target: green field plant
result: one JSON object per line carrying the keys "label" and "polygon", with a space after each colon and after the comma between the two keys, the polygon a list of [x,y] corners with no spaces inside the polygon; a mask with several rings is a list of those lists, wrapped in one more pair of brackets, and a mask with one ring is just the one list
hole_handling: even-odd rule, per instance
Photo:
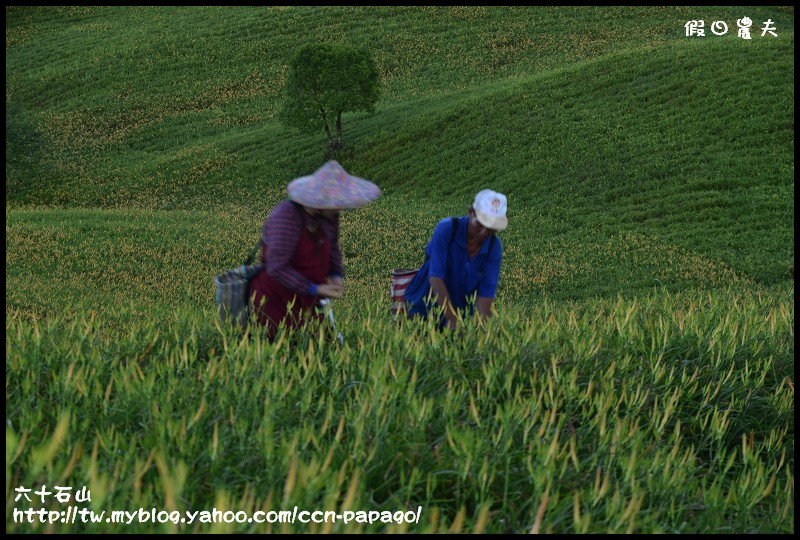
{"label": "green field plant", "polygon": [[[7,6],[6,19],[6,531],[13,533],[219,532],[794,533],[794,10],[792,6],[293,6]],[[332,303],[343,344],[331,339],[327,323],[268,342],[254,327],[244,334],[218,323],[213,277],[244,262],[290,181],[321,167],[325,133],[290,130],[280,123],[292,58],[307,44],[365,50],[374,61],[382,91],[373,111],[342,112],[349,150],[339,160],[346,170],[381,187],[381,198],[363,208],[341,212],[344,296]],[[466,213],[477,192],[487,187],[507,195],[509,226],[498,235],[504,249],[494,317],[484,323],[464,319],[461,333],[438,332],[428,320],[393,324],[388,313],[391,269],[417,267],[438,221]],[[93,512],[302,510],[421,512],[420,523],[63,523],[25,524],[14,517],[27,509],[66,510],[55,498],[27,501],[16,489],[88,488]],[[705,20],[707,36],[686,36],[685,24]],[[752,19],[751,40],[738,38],[736,20]],[[714,20],[729,24],[726,36],[709,32]],[[776,35],[760,32],[770,20]]]}
{"label": "green field plant", "polygon": [[167,329],[151,322],[133,326],[125,338],[106,339],[93,312],[69,321],[7,322],[7,478],[13,488],[47,481],[70,486],[90,485],[93,509],[231,510],[251,512],[296,506],[324,510],[423,510],[420,525],[172,525],[23,525],[10,522],[12,509],[26,507],[7,498],[7,531],[143,532],[192,531],[507,532],[790,532],[793,528],[793,289],[780,294],[738,290],[697,295],[656,293],[642,299],[591,302],[569,307],[545,302],[525,309],[509,306],[482,326],[466,320],[463,336],[439,332],[429,322],[409,321],[393,326],[380,300],[353,310],[337,310],[337,327],[346,336],[343,345],[327,340],[324,330],[280,335],[275,343],[264,342],[256,330],[243,335],[214,323],[215,313],[187,312]]}

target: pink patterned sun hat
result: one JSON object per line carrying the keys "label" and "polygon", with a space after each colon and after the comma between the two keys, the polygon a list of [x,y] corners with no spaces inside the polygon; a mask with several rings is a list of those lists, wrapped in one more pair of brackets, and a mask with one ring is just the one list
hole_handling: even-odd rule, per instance
{"label": "pink patterned sun hat", "polygon": [[292,200],[304,206],[319,209],[344,209],[361,207],[378,198],[381,192],[377,185],[367,180],[349,175],[337,161],[331,159],[311,175],[297,178],[291,181],[287,187],[288,196]]}

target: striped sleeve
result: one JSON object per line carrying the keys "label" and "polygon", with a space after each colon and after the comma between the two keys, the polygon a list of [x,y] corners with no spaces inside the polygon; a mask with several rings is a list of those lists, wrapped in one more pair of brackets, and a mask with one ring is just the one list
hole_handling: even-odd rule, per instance
{"label": "striped sleeve", "polygon": [[280,283],[295,293],[308,295],[316,287],[310,280],[295,270],[292,264],[295,251],[303,226],[302,219],[294,209],[291,201],[285,200],[276,207],[266,221],[262,229],[262,242],[265,246],[266,266],[267,273]]}

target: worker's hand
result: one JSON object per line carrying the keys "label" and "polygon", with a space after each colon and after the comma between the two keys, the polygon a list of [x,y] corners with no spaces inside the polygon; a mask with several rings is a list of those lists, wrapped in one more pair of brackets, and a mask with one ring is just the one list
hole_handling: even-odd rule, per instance
{"label": "worker's hand", "polygon": [[342,298],[343,290],[341,285],[335,285],[328,283],[324,284],[321,284],[318,286],[317,295],[324,298]]}
{"label": "worker's hand", "polygon": [[339,287],[341,291],[342,296],[343,294],[343,288],[344,286],[343,281],[341,276],[330,276],[327,281],[327,284]]}

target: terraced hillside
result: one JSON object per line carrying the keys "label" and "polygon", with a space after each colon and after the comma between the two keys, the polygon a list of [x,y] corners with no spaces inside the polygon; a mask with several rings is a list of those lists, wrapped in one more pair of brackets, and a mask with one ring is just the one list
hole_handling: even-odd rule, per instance
{"label": "terraced hillside", "polygon": [[[6,169],[7,477],[18,485],[45,480],[95,485],[96,505],[247,509],[284,505],[394,509],[424,504],[424,527],[337,525],[335,531],[640,532],[793,532],[794,8],[788,7],[118,7],[6,7]],[[347,292],[334,308],[347,343],[333,348],[307,335],[272,344],[217,327],[212,276],[243,262],[290,180],[315,170],[323,161],[325,135],[285,129],[278,120],[288,63],[298,46],[316,41],[367,46],[378,62],[384,90],[375,115],[345,114],[346,170],[381,186],[379,201],[343,214],[341,236]],[[398,329],[385,321],[390,269],[418,265],[434,224],[446,216],[464,214],[478,190],[489,187],[509,195],[509,228],[501,233],[504,253],[495,317],[488,329],[471,326],[463,342],[436,333],[424,325]],[[117,532],[209,531],[152,524],[106,529]],[[706,36],[687,37],[685,23],[705,20]],[[752,19],[751,40],[737,37],[737,19]],[[267,532],[276,528],[223,526],[209,530]],[[720,37],[711,32],[712,21],[726,21],[730,31]],[[31,531],[13,520],[9,502],[6,531]],[[32,530],[66,532],[52,523]]]}

